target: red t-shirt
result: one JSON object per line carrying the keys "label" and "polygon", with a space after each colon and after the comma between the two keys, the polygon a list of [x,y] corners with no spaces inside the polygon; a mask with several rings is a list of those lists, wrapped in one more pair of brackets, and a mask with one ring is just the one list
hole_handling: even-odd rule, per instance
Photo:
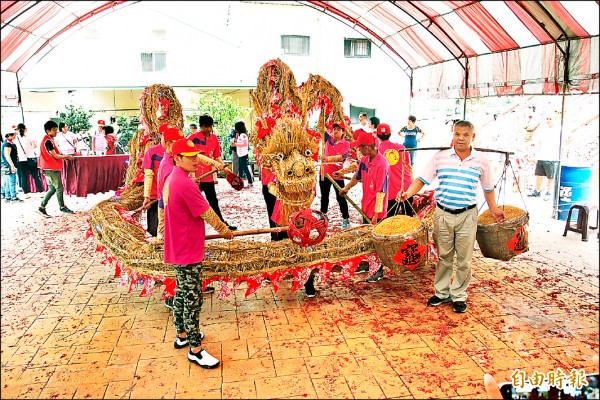
{"label": "red t-shirt", "polygon": [[165,150],[160,143],[154,146],[153,146],[146,150],[144,154],[142,165],[142,170],[149,169],[153,170],[154,174],[152,182],[151,192],[150,199],[158,199],[157,181],[159,165],[163,158]]}
{"label": "red t-shirt", "polygon": [[406,191],[412,182],[412,169],[410,165],[409,155],[408,151],[404,151],[405,148],[402,144],[394,143],[389,140],[382,141],[378,149],[379,153],[382,154],[390,166],[388,193],[388,199],[393,201],[400,190]]}
{"label": "red t-shirt", "polygon": [[[219,142],[215,134],[210,134],[207,139],[201,131],[188,137],[196,146],[200,150],[202,154],[212,159],[216,159],[222,156]],[[195,174],[196,178],[197,177],[212,170],[212,167],[199,163],[198,166],[199,167]],[[202,182],[215,182],[212,174],[200,180]]]}
{"label": "red t-shirt", "polygon": [[387,202],[388,198],[387,194],[388,189],[389,169],[389,165],[385,158],[379,152],[371,161],[369,156],[365,156],[361,158],[356,176],[362,183],[363,191],[363,195],[361,203],[361,207],[364,213],[371,219],[374,215],[376,199],[376,194],[380,192],[386,193],[384,200],[382,213],[379,215],[379,219],[383,218],[387,213]]}
{"label": "red t-shirt", "polygon": [[199,188],[183,169],[175,167],[167,179],[163,191],[163,198],[165,206],[164,263],[183,265],[201,263],[204,258],[205,223],[201,215],[211,207],[201,193]]}

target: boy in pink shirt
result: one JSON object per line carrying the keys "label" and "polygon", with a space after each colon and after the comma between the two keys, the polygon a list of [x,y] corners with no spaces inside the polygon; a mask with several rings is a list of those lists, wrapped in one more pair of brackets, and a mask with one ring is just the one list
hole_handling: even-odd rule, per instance
{"label": "boy in pink shirt", "polygon": [[159,165],[157,183],[157,191],[159,196],[158,203],[158,221],[157,238],[162,239],[164,235],[164,201],[162,193],[165,181],[172,171],[175,166],[174,159],[172,155],[172,146],[176,141],[185,137],[183,133],[179,128],[174,127],[166,130],[161,139],[161,143],[165,150],[163,157]]}
{"label": "boy in pink shirt", "polygon": [[233,239],[233,234],[219,219],[202,195],[199,189],[190,176],[198,169],[198,150],[189,139],[180,139],[172,145],[172,152],[176,165],[164,184],[163,195],[165,210],[164,262],[173,265],[176,276],[175,298],[173,307],[174,323],[177,334],[174,346],[178,350],[189,345],[188,360],[204,368],[215,368],[221,363],[200,346],[204,335],[199,329],[198,315],[202,305],[201,281],[202,263],[204,258],[205,220],[214,227],[224,238]]}
{"label": "boy in pink shirt", "polygon": [[[321,195],[321,203],[320,210],[323,214],[327,215],[329,203],[329,195],[332,184],[327,175],[331,176],[339,186],[343,188],[345,186],[345,182],[343,178],[337,178],[333,175],[341,169],[350,149],[350,143],[346,140],[342,138],[343,123],[334,123],[332,129],[332,134],[326,142],[325,145],[324,155],[322,159],[324,165],[322,170],[324,175],[319,178],[319,183]],[[349,214],[347,201],[338,191],[338,189],[334,187],[337,201],[339,205],[343,220],[342,225],[342,229],[348,228],[349,222]]]}
{"label": "boy in pink shirt", "polygon": [[[366,132],[362,132],[354,142],[350,143],[350,147],[358,147],[362,157],[359,163],[358,170],[347,185],[339,191],[342,194],[347,194],[349,190],[359,182],[362,182],[363,194],[361,205],[363,211],[371,221],[372,224],[377,224],[378,221],[385,218],[387,214],[388,197],[387,197],[389,174],[389,165],[387,161],[378,151],[375,144],[375,139],[371,133]],[[383,266],[380,266],[379,270],[374,274],[365,280],[370,283],[375,282],[383,278]]]}
{"label": "boy in pink shirt", "polygon": [[412,182],[412,170],[409,152],[405,151],[405,147],[401,144],[391,142],[389,139],[391,135],[391,129],[388,124],[380,123],[376,129],[376,134],[380,141],[378,148],[379,153],[382,154],[390,166],[390,170],[388,192],[388,206],[387,217],[398,215],[402,215],[413,216],[412,197],[402,202],[396,202],[396,196],[399,191],[406,191]]}

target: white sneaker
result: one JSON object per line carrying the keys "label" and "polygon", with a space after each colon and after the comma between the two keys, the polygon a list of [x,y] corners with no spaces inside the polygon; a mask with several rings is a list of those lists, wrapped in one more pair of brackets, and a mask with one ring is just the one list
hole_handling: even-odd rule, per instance
{"label": "white sneaker", "polygon": [[221,362],[209,354],[203,349],[197,353],[193,353],[191,349],[188,353],[187,357],[189,361],[198,365],[203,368],[207,369],[211,369],[217,367]]}

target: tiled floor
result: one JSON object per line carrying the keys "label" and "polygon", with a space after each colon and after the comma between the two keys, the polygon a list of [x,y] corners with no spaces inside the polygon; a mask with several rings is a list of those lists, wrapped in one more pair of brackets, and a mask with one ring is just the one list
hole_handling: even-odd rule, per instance
{"label": "tiled floor", "polygon": [[[365,283],[363,274],[342,283],[333,277],[317,284],[318,296],[308,300],[301,291],[290,293],[291,280],[276,293],[266,284],[249,298],[244,298],[245,287],[238,288],[234,296],[221,300],[206,294],[201,319],[207,350],[223,362],[216,370],[204,370],[186,361],[186,350],[174,350],[172,318],[160,300],[160,287],[148,297],[139,297],[139,291],[129,292],[116,284],[112,270],[104,266],[92,240],[83,241],[86,224],[85,211],[107,194],[86,199],[67,199],[67,203],[82,213],[47,220],[29,215],[40,198],[18,205],[2,206],[2,257],[1,398],[485,398],[482,375],[489,372],[500,382],[509,380],[516,367],[528,373],[583,368],[588,372],[598,372],[599,331],[598,242],[595,230],[589,242],[581,242],[579,233],[561,237],[565,222],[552,220],[535,204],[530,206],[530,251],[506,263],[483,257],[476,252],[467,314],[456,315],[449,304],[429,309],[424,303],[432,293],[433,266],[390,276],[374,285]],[[259,188],[253,191],[246,196],[260,196]]]}

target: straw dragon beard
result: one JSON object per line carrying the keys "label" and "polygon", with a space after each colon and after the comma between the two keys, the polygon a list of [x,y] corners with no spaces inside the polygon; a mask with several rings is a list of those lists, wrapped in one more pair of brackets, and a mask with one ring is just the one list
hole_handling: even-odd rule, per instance
{"label": "straw dragon beard", "polygon": [[317,174],[312,156],[318,149],[318,141],[311,137],[297,121],[283,117],[277,124],[272,134],[268,135],[268,141],[262,154],[265,164],[275,175],[276,181],[269,184],[269,191],[281,201],[279,225],[286,225],[291,214],[304,208],[309,208],[314,199]]}

